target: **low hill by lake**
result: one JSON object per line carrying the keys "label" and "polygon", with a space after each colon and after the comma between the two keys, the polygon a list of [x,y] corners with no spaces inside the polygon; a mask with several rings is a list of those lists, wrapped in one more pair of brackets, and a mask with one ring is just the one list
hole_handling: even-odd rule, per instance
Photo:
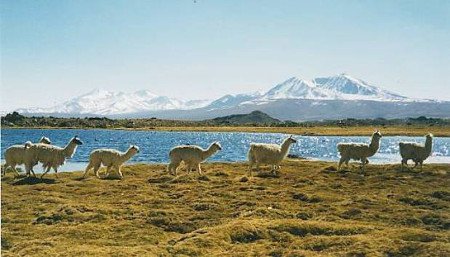
{"label": "low hill by lake", "polygon": [[211,121],[218,124],[219,125],[240,125],[251,124],[270,125],[277,124],[281,123],[281,121],[277,119],[273,118],[267,114],[260,111],[253,111],[253,112],[246,114],[238,114],[219,117],[212,119]]}

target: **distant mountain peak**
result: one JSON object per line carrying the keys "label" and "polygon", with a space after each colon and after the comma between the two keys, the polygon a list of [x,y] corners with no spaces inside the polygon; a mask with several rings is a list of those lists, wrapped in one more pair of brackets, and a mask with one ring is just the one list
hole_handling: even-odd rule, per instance
{"label": "distant mountain peak", "polygon": [[109,91],[101,88],[97,88],[87,93],[71,99],[61,104],[48,108],[39,108],[19,109],[18,112],[28,114],[58,114],[70,116],[75,115],[103,115],[114,116],[119,115],[123,116],[135,114],[169,110],[173,112],[180,110],[204,109],[210,112],[229,110],[236,108],[247,108],[251,106],[263,105],[267,103],[280,101],[286,99],[291,103],[303,100],[312,100],[319,104],[321,100],[343,100],[391,102],[413,101],[413,100],[370,84],[346,73],[325,77],[320,77],[310,80],[306,80],[294,75],[263,93],[259,92],[228,94],[213,101],[207,100],[183,100],[154,94],[151,90],[144,89],[133,92],[119,92]]}

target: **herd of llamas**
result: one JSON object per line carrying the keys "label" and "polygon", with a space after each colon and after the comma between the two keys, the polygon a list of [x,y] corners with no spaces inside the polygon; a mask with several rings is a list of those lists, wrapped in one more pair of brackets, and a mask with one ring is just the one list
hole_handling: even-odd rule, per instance
{"label": "herd of llamas", "polygon": [[[42,137],[38,143],[27,142],[23,145],[12,145],[5,152],[5,164],[1,175],[5,175],[7,169],[11,168],[18,177],[19,174],[15,167],[24,163],[26,176],[35,175],[33,169],[40,161],[44,169],[41,178],[53,168],[56,175],[59,167],[64,164],[65,160],[73,156],[78,146],[84,143],[75,135],[65,147],[59,147],[51,144],[50,138]],[[139,148],[133,144],[126,152],[110,149],[98,149],[91,152],[88,165],[84,171],[83,178],[92,168],[97,178],[106,178],[113,169],[122,178],[121,166],[139,152]],[[200,164],[223,148],[218,142],[214,142],[206,149],[193,145],[182,145],[172,148],[169,153],[170,162],[167,167],[167,172],[177,176],[177,169],[183,161],[188,172],[195,168],[198,173],[202,174]],[[258,170],[260,165],[270,165],[273,173],[279,170],[281,161],[287,156],[291,145],[297,142],[291,135],[283,141],[281,145],[262,143],[251,143],[248,153],[249,171],[250,177],[253,166]],[[369,144],[361,143],[338,143],[337,148],[341,156],[338,165],[338,171],[341,170],[341,166],[344,162],[347,166],[350,160],[361,161],[360,167],[362,171],[369,162],[368,158],[374,155],[379,151],[381,135],[380,131],[374,131]],[[402,159],[401,163],[402,171],[408,160],[412,160],[415,164],[414,168],[419,165],[422,172],[423,161],[430,156],[432,149],[432,134],[428,134],[424,144],[412,142],[399,142],[399,148]],[[101,177],[98,171],[102,165],[106,167],[106,175]]]}

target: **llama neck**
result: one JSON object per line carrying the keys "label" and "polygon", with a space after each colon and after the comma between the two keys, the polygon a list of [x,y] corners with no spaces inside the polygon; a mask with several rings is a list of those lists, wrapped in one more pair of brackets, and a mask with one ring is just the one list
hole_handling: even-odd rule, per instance
{"label": "llama neck", "polygon": [[130,159],[134,154],[130,149],[128,151],[122,154],[121,154],[120,158],[121,157],[122,162],[124,162]]}
{"label": "llama neck", "polygon": [[206,159],[208,158],[216,152],[217,150],[212,147],[214,145],[210,145],[208,148],[208,149],[202,151],[202,159]]}
{"label": "llama neck", "polygon": [[371,143],[370,143],[369,147],[371,151],[371,152],[376,153],[378,151],[379,147],[379,143],[380,139],[379,138],[375,139],[375,137],[372,137]]}
{"label": "llama neck", "polygon": [[432,147],[432,138],[427,137],[425,144],[425,150],[429,157],[430,153],[431,155]]}
{"label": "llama neck", "polygon": [[67,146],[63,149],[63,153],[64,157],[69,158],[71,158],[74,154],[76,150],[77,146],[77,144],[71,141]]}
{"label": "llama neck", "polygon": [[281,152],[283,157],[286,156],[290,148],[291,144],[288,140],[286,140],[282,143],[281,148]]}

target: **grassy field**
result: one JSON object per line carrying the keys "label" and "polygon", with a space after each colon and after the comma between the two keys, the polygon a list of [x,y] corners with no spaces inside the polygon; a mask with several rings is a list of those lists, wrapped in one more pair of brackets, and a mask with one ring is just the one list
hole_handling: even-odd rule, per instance
{"label": "grassy field", "polygon": [[246,176],[247,167],[243,164],[219,163],[203,165],[205,175],[179,173],[178,178],[164,173],[164,166],[138,164],[124,167],[124,180],[100,180],[91,175],[86,179],[80,179],[81,172],[59,174],[59,179],[50,174],[45,180],[30,178],[13,179],[10,172],[2,179],[2,256],[238,256],[409,256],[413,255],[430,256],[450,256],[450,165],[425,165],[422,173],[411,171],[399,172],[399,165],[369,165],[364,176],[360,175],[356,166],[345,172],[336,172],[334,163],[294,160],[284,162],[280,175],[273,175],[266,170],[252,177]]}
{"label": "grassy field", "polygon": [[336,126],[326,126],[304,127],[243,127],[218,126],[214,127],[164,127],[144,128],[143,130],[181,131],[209,131],[232,132],[237,132],[280,133],[284,133],[298,135],[314,135],[359,136],[369,136],[377,129],[379,129],[383,135],[390,136],[423,136],[429,133],[433,133],[434,136],[443,137],[450,137],[450,126],[438,126],[434,127],[424,126],[391,126],[387,127],[365,126],[340,127]]}
{"label": "grassy field", "polygon": [[[283,133],[297,135],[317,135],[340,136],[370,136],[378,128],[384,136],[423,136],[430,133],[438,137],[450,137],[450,126],[430,126],[420,125],[410,126],[400,125],[398,126],[388,126],[384,127],[380,126],[351,126],[347,127],[331,126],[296,127],[259,127],[237,126],[167,126],[153,127],[131,128],[111,128],[109,129],[143,131],[189,131],[212,132],[244,132],[267,133]],[[47,127],[29,127],[29,129],[80,129],[75,127]],[[24,129],[28,127],[8,127],[11,129]]]}

